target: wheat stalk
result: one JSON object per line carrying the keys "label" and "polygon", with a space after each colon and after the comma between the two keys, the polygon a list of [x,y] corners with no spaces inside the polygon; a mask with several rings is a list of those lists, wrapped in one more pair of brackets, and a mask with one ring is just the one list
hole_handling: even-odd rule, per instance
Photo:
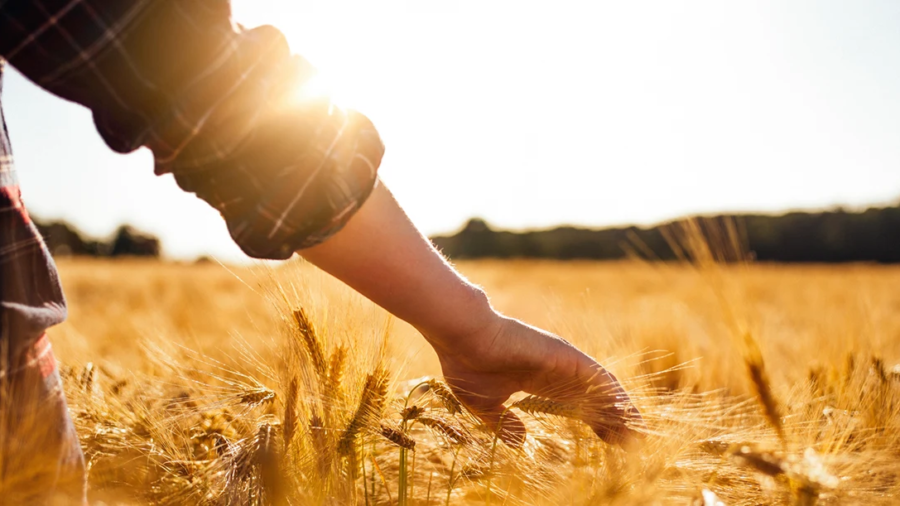
{"label": "wheat stalk", "polygon": [[295,376],[289,384],[285,406],[283,428],[284,450],[286,454],[292,441],[297,428],[298,418],[297,407],[298,385],[298,381]]}
{"label": "wheat stalk", "polygon": [[463,444],[472,442],[471,438],[463,429],[440,417],[436,417],[420,415],[415,420],[425,426],[445,436],[453,442],[457,444]]}
{"label": "wheat stalk", "polygon": [[309,423],[309,432],[313,448],[318,455],[323,455],[327,453],[323,423],[321,418],[318,413],[314,413],[310,418]]}
{"label": "wheat stalk", "polygon": [[[745,358],[745,364],[756,394],[757,399],[763,409],[763,413],[766,419],[774,429],[783,445],[787,445],[787,437],[783,426],[780,406],[771,388],[771,384],[765,369],[763,360],[759,351],[755,344]],[[747,337],[748,343],[752,339]]]}
{"label": "wheat stalk", "polygon": [[414,420],[424,413],[424,410],[416,405],[414,405],[404,409],[401,413],[401,417],[404,422]]}
{"label": "wheat stalk", "polygon": [[354,452],[355,443],[357,435],[366,427],[373,424],[373,419],[381,414],[387,395],[387,374],[380,366],[373,374],[368,374],[358,407],[346,428],[338,444],[338,452],[343,455],[349,455]]}
{"label": "wheat stalk", "polygon": [[515,408],[533,415],[540,414],[545,414],[562,417],[575,419],[580,418],[583,414],[581,410],[576,406],[532,395],[530,395],[512,404],[510,407]]}
{"label": "wheat stalk", "polygon": [[407,434],[401,430],[384,424],[381,424],[379,433],[385,438],[401,448],[409,450],[413,450],[417,443]]}
{"label": "wheat stalk", "polygon": [[882,384],[886,384],[890,382],[889,376],[883,361],[880,357],[873,356],[871,360],[873,369]]}
{"label": "wheat stalk", "polygon": [[260,425],[257,436],[258,444],[256,463],[259,468],[260,482],[266,498],[266,503],[277,505],[284,504],[286,500],[281,471],[281,456],[278,451],[276,441],[276,427],[268,422]]}
{"label": "wheat stalk", "polygon": [[436,397],[441,400],[445,408],[452,414],[460,413],[462,410],[462,405],[447,384],[437,379],[431,379],[425,383]]}
{"label": "wheat stalk", "polygon": [[85,365],[80,376],[80,382],[83,389],[87,392],[91,392],[93,388],[96,370],[92,362],[85,363]]}
{"label": "wheat stalk", "polygon": [[771,477],[777,477],[785,473],[788,464],[780,457],[770,452],[757,451],[748,446],[742,446],[731,453],[732,457],[761,473]]}
{"label": "wheat stalk", "polygon": [[256,433],[243,443],[238,449],[228,469],[225,492],[228,503],[257,504],[285,504],[286,500],[280,464],[281,456],[278,450],[277,437],[278,427],[268,422],[259,423]]}
{"label": "wheat stalk", "polygon": [[315,458],[316,465],[315,469],[320,480],[324,480],[332,461],[333,449],[327,447],[326,435],[322,419],[318,413],[313,413],[309,420],[308,429],[308,433],[312,448],[312,453]]}
{"label": "wheat stalk", "polygon": [[328,377],[327,388],[328,395],[335,399],[340,399],[342,395],[342,384],[347,355],[347,348],[340,344],[332,353],[329,361],[327,379]]}
{"label": "wheat stalk", "polygon": [[269,389],[262,387],[257,388],[247,389],[240,397],[240,403],[249,405],[253,407],[262,404],[267,404],[273,401],[276,396],[275,392]]}
{"label": "wheat stalk", "polygon": [[841,481],[826,471],[822,466],[817,454],[811,448],[806,450],[802,461],[790,456],[786,457],[767,451],[757,450],[747,445],[742,445],[731,452],[731,458],[761,473],[774,478],[783,476],[787,478],[797,500],[795,504],[814,504],[818,501],[821,489],[834,489]]}
{"label": "wheat stalk", "polygon": [[293,315],[300,335],[304,344],[305,349],[312,363],[314,368],[320,379],[327,379],[327,366],[324,355],[322,342],[314,325],[307,315],[304,309],[301,307],[293,311]]}

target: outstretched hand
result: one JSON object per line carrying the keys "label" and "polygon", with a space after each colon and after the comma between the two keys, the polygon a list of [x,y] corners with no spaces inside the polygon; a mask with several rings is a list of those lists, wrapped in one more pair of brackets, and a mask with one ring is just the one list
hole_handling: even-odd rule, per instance
{"label": "outstretched hand", "polygon": [[516,392],[524,392],[576,407],[579,419],[588,424],[598,436],[608,443],[626,446],[643,436],[638,429],[644,425],[641,416],[616,378],[595,361],[562,338],[515,320],[501,316],[489,326],[480,330],[477,335],[463,336],[453,339],[446,336],[441,341],[460,345],[437,348],[445,379],[461,401],[489,427],[499,427],[502,440],[520,446],[525,434],[525,425],[504,403]]}
{"label": "outstretched hand", "polygon": [[600,438],[611,443],[624,444],[642,435],[635,428],[642,426],[641,417],[615,377],[588,356],[561,338],[495,313],[485,292],[462,277],[415,227],[383,184],[378,184],[366,202],[344,228],[324,243],[302,250],[303,256],[419,330],[436,350],[446,379],[458,397],[490,427],[502,427],[500,435],[509,443],[523,440],[525,432],[524,423],[504,406],[510,395],[521,391],[577,406],[578,417],[590,425]]}

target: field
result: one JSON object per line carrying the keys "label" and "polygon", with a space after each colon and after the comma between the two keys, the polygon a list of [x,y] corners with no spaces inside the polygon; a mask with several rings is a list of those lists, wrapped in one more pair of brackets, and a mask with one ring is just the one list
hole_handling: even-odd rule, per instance
{"label": "field", "polygon": [[231,269],[212,263],[187,265],[134,261],[63,260],[59,265],[70,306],[70,321],[50,331],[88,462],[91,500],[112,504],[507,504],[726,504],[892,504],[900,492],[900,368],[900,268],[862,265],[834,266],[705,265],[629,263],[476,262],[459,264],[463,272],[486,289],[498,309],[564,336],[597,358],[623,380],[648,424],[646,441],[630,452],[604,444],[570,416],[575,408],[530,398],[514,407],[528,424],[529,436],[520,450],[499,441],[442,390],[437,360],[422,337],[337,282],[304,263]]}

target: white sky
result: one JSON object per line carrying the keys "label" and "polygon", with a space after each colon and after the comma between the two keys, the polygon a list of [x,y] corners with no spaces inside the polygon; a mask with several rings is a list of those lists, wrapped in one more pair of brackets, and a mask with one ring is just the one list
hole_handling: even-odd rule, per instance
{"label": "white sky", "polygon": [[[495,225],[517,228],[569,224],[595,225],[650,223],[694,212],[752,211],[894,202],[900,194],[900,1],[649,2],[479,1],[347,1],[238,0],[233,3],[237,20],[247,25],[274,24],[286,32],[294,50],[310,59],[331,81],[337,97],[373,118],[388,147],[381,173],[416,223],[428,233],[451,231],[473,216],[482,216]],[[86,110],[51,97],[11,72],[4,88],[4,104],[26,202],[35,216],[66,219],[92,234],[105,234],[127,221],[162,237],[166,253],[177,258],[209,253],[227,261],[241,258],[216,213],[194,197],[179,191],[170,176],[153,177],[151,156],[145,150],[125,157],[111,153],[97,136]]]}

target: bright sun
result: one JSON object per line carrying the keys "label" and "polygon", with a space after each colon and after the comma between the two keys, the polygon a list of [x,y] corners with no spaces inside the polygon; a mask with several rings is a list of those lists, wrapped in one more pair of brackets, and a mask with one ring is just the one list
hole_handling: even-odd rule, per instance
{"label": "bright sun", "polygon": [[[379,84],[368,81],[364,91],[359,78],[360,68],[365,68],[364,55],[357,49],[366,45],[371,33],[341,15],[342,7],[347,7],[347,2],[305,2],[301,9],[290,2],[274,0],[235,0],[233,4],[234,17],[237,21],[248,26],[267,24],[273,25],[284,33],[291,45],[291,51],[304,57],[316,68],[316,75],[297,92],[298,100],[327,96],[335,104],[342,107],[359,108],[372,103],[360,99],[361,92],[379,88]],[[311,22],[310,12],[315,12],[316,22]],[[377,92],[365,94],[377,96]]]}
{"label": "bright sun", "polygon": [[340,91],[340,87],[335,85],[331,79],[326,75],[320,72],[315,75],[295,91],[294,99],[301,102],[308,101],[313,99],[326,98],[335,106],[342,108],[358,108],[358,104],[354,103],[347,94]]}

